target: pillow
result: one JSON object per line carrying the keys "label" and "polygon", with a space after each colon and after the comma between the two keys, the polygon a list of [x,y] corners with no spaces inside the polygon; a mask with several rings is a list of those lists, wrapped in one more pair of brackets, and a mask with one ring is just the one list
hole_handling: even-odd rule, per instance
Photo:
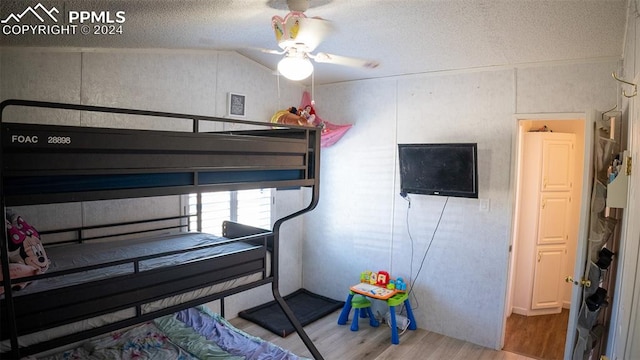
{"label": "pillow", "polygon": [[9,259],[10,263],[17,263],[31,266],[39,271],[37,273],[43,273],[48,270],[50,263],[40,239],[37,230],[30,225],[20,216],[12,215],[10,219],[5,219],[7,232],[8,241]]}

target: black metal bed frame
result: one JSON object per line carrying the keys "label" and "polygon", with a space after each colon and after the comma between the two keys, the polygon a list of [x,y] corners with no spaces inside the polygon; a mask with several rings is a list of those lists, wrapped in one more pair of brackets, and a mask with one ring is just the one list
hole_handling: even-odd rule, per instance
{"label": "black metal bed frame", "polygon": [[[4,217],[6,206],[16,206],[187,194],[196,193],[200,205],[202,192],[262,188],[284,188],[309,187],[312,191],[312,199],[306,207],[276,221],[271,232],[229,222],[224,224],[224,235],[234,241],[244,241],[257,246],[251,249],[219,258],[128,275],[124,278],[100,280],[70,287],[62,291],[53,290],[15,297],[12,292],[12,283],[54,276],[47,274],[2,282],[6,293],[0,302],[3,321],[1,339],[10,341],[12,352],[0,354],[17,358],[54,348],[145,321],[186,308],[219,299],[224,309],[224,297],[269,283],[274,297],[315,359],[323,358],[281,295],[279,289],[279,270],[280,228],[283,223],[314,209],[319,199],[320,134],[317,128],[294,126],[273,128],[267,123],[184,114],[128,109],[24,100],[6,100],[0,104],[0,187],[2,191],[0,202]],[[122,129],[13,123],[2,121],[7,107],[52,109],[192,120],[192,132]],[[125,308],[136,308],[135,317],[24,347],[19,346],[18,338],[23,335]],[[235,288],[144,314],[140,310],[141,305],[152,301],[260,271],[264,274],[261,280]],[[243,124],[265,128],[260,130],[200,132],[201,123],[206,121]],[[9,274],[8,249],[5,222],[1,221],[0,251],[3,274]],[[272,255],[270,277],[266,273],[266,252],[267,246]],[[87,289],[94,293],[94,298],[82,298]],[[27,313],[30,307],[40,309],[36,315]],[[198,230],[203,227],[198,205]],[[122,286],[131,289],[122,297]],[[81,233],[85,229],[64,229]],[[48,305],[39,305],[46,297]],[[128,259],[137,263],[141,259]]]}

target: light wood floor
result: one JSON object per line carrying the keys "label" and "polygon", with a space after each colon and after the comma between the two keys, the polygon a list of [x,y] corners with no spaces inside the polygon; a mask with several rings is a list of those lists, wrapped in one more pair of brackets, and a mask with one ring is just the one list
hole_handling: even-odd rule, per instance
{"label": "light wood floor", "polygon": [[563,309],[560,314],[532,316],[529,317],[516,314],[512,314],[507,320],[506,326],[504,350],[533,357],[538,359],[547,360],[554,360],[563,359],[564,353],[569,315],[569,309]]}
{"label": "light wood floor", "polygon": [[[382,324],[377,328],[370,327],[367,319],[360,319],[359,331],[355,332],[350,331],[351,320],[345,325],[336,325],[340,310],[333,313],[305,327],[306,332],[326,360],[412,360],[416,359],[425,360],[470,360],[474,359],[493,360],[528,360],[532,358],[508,352],[489,349],[473,344],[441,335],[425,330],[408,331],[400,337],[400,345],[394,345],[390,344],[390,330],[387,324]],[[294,333],[283,339],[260,326],[238,317],[230,321],[233,325],[252,335],[260,337],[291,351],[299,356],[312,357],[298,335]]]}

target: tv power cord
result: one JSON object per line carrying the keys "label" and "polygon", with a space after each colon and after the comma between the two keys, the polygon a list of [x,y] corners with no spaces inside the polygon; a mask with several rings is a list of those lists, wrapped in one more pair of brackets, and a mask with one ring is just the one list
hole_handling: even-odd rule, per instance
{"label": "tv power cord", "polygon": [[[396,327],[397,327],[399,331],[398,335],[401,335],[405,333],[408,328],[410,324],[410,320],[405,316],[400,314],[396,314]],[[390,312],[387,312],[384,319],[387,324],[391,328],[392,324],[391,326]]]}

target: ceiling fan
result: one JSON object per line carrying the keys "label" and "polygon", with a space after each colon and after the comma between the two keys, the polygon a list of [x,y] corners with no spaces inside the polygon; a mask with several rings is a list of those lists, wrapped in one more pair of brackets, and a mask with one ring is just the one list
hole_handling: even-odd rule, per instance
{"label": "ceiling fan", "polygon": [[304,13],[309,7],[309,0],[287,0],[287,5],[290,12],[283,18],[277,15],[273,16],[271,24],[278,44],[281,50],[275,50],[261,49],[261,51],[272,54],[284,55],[283,59],[278,63],[278,71],[287,78],[293,80],[302,80],[310,76],[313,71],[313,66],[310,59],[320,63],[326,63],[365,68],[375,68],[380,64],[375,61],[341,56],[322,52],[312,53],[327,35],[333,31],[333,27],[329,21],[315,17],[307,17]]}

